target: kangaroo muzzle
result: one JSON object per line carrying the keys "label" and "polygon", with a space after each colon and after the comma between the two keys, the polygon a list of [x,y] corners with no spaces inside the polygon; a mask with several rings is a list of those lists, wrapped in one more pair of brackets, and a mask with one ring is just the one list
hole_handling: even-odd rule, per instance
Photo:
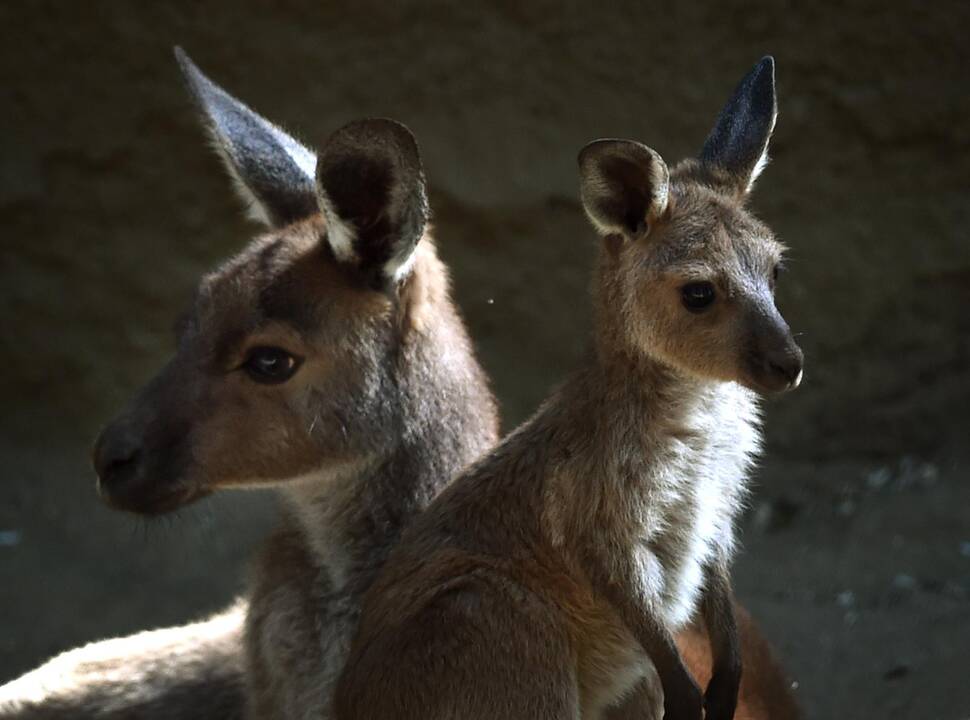
{"label": "kangaroo muzzle", "polygon": [[142,453],[139,441],[129,432],[113,423],[100,434],[93,449],[92,457],[94,468],[98,476],[98,490],[105,499],[109,499],[111,490],[129,484],[138,473]]}
{"label": "kangaroo muzzle", "polygon": [[802,351],[795,341],[788,325],[772,304],[769,308],[762,309],[752,318],[753,328],[747,359],[747,371],[754,389],[771,394],[784,392],[797,388],[800,384],[803,377],[804,356]]}
{"label": "kangaroo muzzle", "polygon": [[204,494],[186,484],[183,480],[189,464],[188,440],[190,425],[179,411],[178,396],[173,393],[173,374],[171,364],[145,388],[128,409],[103,430],[95,442],[92,453],[93,466],[98,476],[97,488],[100,496],[111,507],[141,514],[158,514],[170,511]]}

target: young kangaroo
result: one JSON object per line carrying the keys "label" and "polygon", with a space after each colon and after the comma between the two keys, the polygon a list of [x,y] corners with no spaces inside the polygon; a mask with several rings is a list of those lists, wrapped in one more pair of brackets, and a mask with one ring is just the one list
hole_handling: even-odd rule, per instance
{"label": "young kangaroo", "polygon": [[[458,467],[495,440],[494,404],[444,288],[443,271],[427,241],[420,241],[396,288],[373,273],[375,257],[364,253],[359,264],[339,260],[330,245],[334,226],[348,230],[351,211],[338,215],[333,198],[317,198],[314,154],[211,82],[182,54],[178,59],[222,157],[251,209],[272,231],[203,282],[196,305],[183,327],[176,360],[99,440],[97,456],[104,494],[115,506],[155,513],[181,500],[152,500],[172,492],[192,494],[254,479],[244,462],[256,458],[262,482],[292,476],[294,464],[312,467],[299,481],[280,485],[289,499],[283,523],[261,555],[251,581],[253,601],[242,598],[229,610],[204,621],[91,644],[64,654],[0,689],[0,718],[142,719],[326,716],[335,673],[342,666],[361,595],[404,524],[445,485]],[[275,385],[256,382],[245,369],[212,378],[204,351],[238,327],[242,342],[271,322],[285,327],[301,307],[305,324],[297,331],[310,347],[290,381]],[[794,718],[796,713],[784,675],[754,624],[741,622],[748,694],[741,699],[753,718]],[[399,127],[381,121],[345,128],[335,139],[376,129],[371,146],[347,152],[347,188],[358,198],[385,198],[380,186],[368,195],[352,172],[360,151],[376,157],[399,141],[413,148]],[[677,636],[695,674],[710,672],[710,653],[705,635],[692,627]],[[333,443],[381,445],[356,474],[335,463]],[[354,346],[347,338],[360,326],[370,341]],[[167,456],[183,458],[167,474],[157,467]],[[282,297],[291,301],[282,317],[270,318]],[[206,428],[229,429],[217,439]],[[341,146],[328,144],[321,161]],[[335,588],[334,577],[345,578],[342,589]],[[368,290],[371,281],[385,290]],[[268,356],[259,365],[275,365]]]}
{"label": "young kangaroo", "polygon": [[[782,248],[743,205],[763,162],[776,114],[773,61],[766,57],[745,77],[720,116],[698,159],[685,161],[670,172],[658,153],[632,140],[600,140],[585,147],[579,155],[583,203],[592,222],[604,237],[593,284],[595,312],[594,346],[585,365],[559,388],[534,416],[456,481],[410,526],[365,598],[360,627],[335,696],[338,717],[348,720],[387,718],[597,718],[613,707],[624,717],[701,718],[732,718],[742,672],[728,571],[734,548],[733,523],[744,496],[746,476],[759,445],[757,393],[779,393],[799,385],[803,357],[772,299]],[[713,675],[703,700],[672,639],[700,609],[714,648]]]}

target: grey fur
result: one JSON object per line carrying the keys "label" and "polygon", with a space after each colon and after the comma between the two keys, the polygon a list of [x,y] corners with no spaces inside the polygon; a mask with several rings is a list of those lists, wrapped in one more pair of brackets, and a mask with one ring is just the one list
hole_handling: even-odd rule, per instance
{"label": "grey fur", "polygon": [[63,653],[35,670],[0,688],[0,718],[31,720],[165,720],[172,718],[208,718],[224,720],[242,720],[244,713],[245,681],[242,632],[247,602],[240,600],[227,610],[204,620],[183,626],[143,632],[132,636],[97,642]]}
{"label": "grey fur", "polygon": [[315,156],[313,152],[228,93],[204,74],[181,48],[176,47],[174,53],[189,89],[210,131],[214,144],[245,199],[254,205],[250,208],[257,217],[275,228],[317,213],[314,178]]}
{"label": "grey fur", "polygon": [[767,146],[776,121],[777,113],[774,58],[766,56],[741,80],[728,102],[722,110],[700,153],[700,159],[706,164],[722,169],[735,178],[744,190],[748,189],[767,161]]}

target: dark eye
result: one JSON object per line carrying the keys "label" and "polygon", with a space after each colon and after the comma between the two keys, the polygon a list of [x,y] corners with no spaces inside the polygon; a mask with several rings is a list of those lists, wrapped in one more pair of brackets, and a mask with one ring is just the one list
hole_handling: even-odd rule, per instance
{"label": "dark eye", "polygon": [[290,379],[299,367],[301,361],[297,358],[284,350],[274,347],[262,346],[251,349],[243,365],[247,373],[254,381],[265,384],[277,384],[282,383]]}
{"label": "dark eye", "polygon": [[684,306],[691,312],[698,313],[707,309],[713,302],[715,298],[715,290],[713,284],[709,282],[694,282],[684,285],[681,290]]}

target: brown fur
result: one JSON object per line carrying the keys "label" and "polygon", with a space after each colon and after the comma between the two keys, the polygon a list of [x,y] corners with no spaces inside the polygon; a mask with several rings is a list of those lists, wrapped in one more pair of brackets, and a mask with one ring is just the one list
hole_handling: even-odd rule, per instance
{"label": "brown fur", "polygon": [[[776,392],[796,386],[801,378],[801,355],[773,302],[773,274],[781,248],[743,206],[751,176],[720,185],[717,167],[704,176],[693,160],[670,172],[657,153],[632,141],[599,141],[580,154],[584,202],[590,218],[605,236],[623,235],[603,244],[592,287],[596,318],[593,349],[586,363],[553,394],[533,417],[445,490],[406,532],[366,597],[358,634],[337,690],[336,709],[341,720],[388,718],[598,718],[612,708],[638,717],[701,718],[702,698],[671,636],[700,612],[711,635],[712,669],[703,702],[707,719],[733,717],[741,678],[741,651],[727,570],[734,550],[734,520],[744,496],[746,475],[759,445],[755,391]],[[710,286],[714,301],[697,309],[687,304],[689,288],[700,281]],[[751,175],[761,161],[738,165]],[[760,155],[744,147],[745,158]]]}
{"label": "brown fur", "polygon": [[[287,220],[203,281],[191,313],[181,323],[178,355],[101,438],[96,454],[103,472],[138,449],[139,471],[126,478],[125,462],[118,465],[119,476],[103,488],[106,499],[122,507],[156,513],[223,487],[257,483],[278,484],[288,496],[283,523],[263,547],[253,572],[250,597],[207,621],[90,645],[63,655],[0,690],[0,717],[40,718],[327,717],[332,680],[342,663],[361,597],[404,524],[440,490],[456,470],[495,439],[494,404],[449,297],[447,277],[427,236],[416,245],[413,270],[385,292],[378,268],[339,264],[327,242],[327,220],[316,214],[290,223],[295,211],[315,206],[311,181],[282,174],[249,178],[232,162],[247,150],[246,137],[216,137],[236,180],[249,184],[257,216]],[[255,345],[281,346],[305,359],[296,376],[283,386],[256,386],[237,368]],[[710,664],[703,633],[684,633],[687,658],[697,674]],[[753,625],[741,624],[746,660],[748,647],[764,647]],[[228,111],[221,107],[210,111],[217,136]],[[203,77],[193,92],[222,93]],[[361,252],[386,261],[388,246],[378,243],[377,253]],[[764,666],[769,676],[783,680],[775,665]],[[578,604],[593,602],[588,593],[575,597]],[[329,470],[314,480],[306,477],[322,467]],[[253,114],[234,104],[230,112]],[[198,71],[182,56],[190,75]]]}
{"label": "brown fur", "polygon": [[[749,613],[739,605],[734,609],[738,622],[738,628],[745,671],[742,677],[735,720],[798,720],[801,715],[792,693],[792,683],[782,668],[768,643],[761,634]],[[677,634],[677,644],[685,663],[699,684],[704,687],[709,683],[712,673],[713,655],[706,630],[702,623],[696,623]]]}
{"label": "brown fur", "polygon": [[[103,496],[114,506],[143,513],[161,512],[227,486],[276,485],[284,495],[284,520],[260,555],[252,581],[245,627],[247,715],[254,717],[328,716],[332,681],[340,670],[359,609],[359,598],[404,526],[451,477],[494,442],[498,425],[494,403],[450,296],[446,271],[424,231],[424,186],[413,140],[403,126],[380,120],[355,123],[337,132],[322,152],[330,172],[321,172],[318,190],[322,212],[273,230],[202,281],[192,308],[180,327],[177,356],[100,438],[94,453]],[[253,372],[253,359],[269,346],[294,371],[271,383]],[[382,216],[378,224],[365,215],[339,216],[336,205]],[[368,173],[355,170],[354,162],[382,168],[371,188]],[[359,200],[354,194],[374,192],[374,198]],[[385,271],[389,262],[406,273]]]}

